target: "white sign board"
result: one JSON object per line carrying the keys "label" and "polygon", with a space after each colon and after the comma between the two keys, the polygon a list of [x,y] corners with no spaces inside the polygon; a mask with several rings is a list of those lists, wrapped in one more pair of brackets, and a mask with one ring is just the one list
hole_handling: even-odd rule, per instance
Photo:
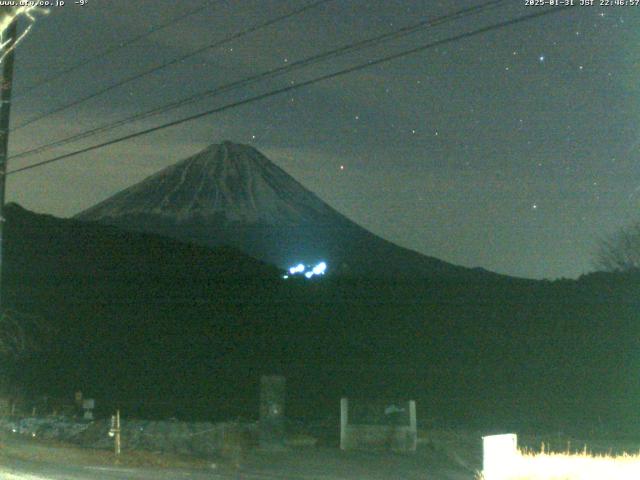
{"label": "white sign board", "polygon": [[517,434],[503,434],[483,437],[483,475],[485,480],[502,480],[508,478],[509,472],[517,471],[515,467],[520,457],[517,448]]}

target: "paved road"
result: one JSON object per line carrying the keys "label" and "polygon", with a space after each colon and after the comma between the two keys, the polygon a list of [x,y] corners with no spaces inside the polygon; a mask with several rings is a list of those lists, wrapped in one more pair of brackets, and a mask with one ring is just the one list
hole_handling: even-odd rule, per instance
{"label": "paved road", "polygon": [[[62,467],[58,465],[29,464],[24,462],[16,462],[13,464],[0,467],[0,479],[5,480],[206,480],[228,480],[235,479],[258,480],[275,480],[279,478],[286,480],[286,477],[260,474],[256,472],[217,473],[213,470],[196,470],[192,471],[184,470],[123,468],[115,467]],[[304,477],[297,477],[296,480],[300,480]]]}
{"label": "paved road", "polygon": [[[223,474],[210,471],[146,470],[111,467],[97,467],[67,468],[57,467],[36,468],[29,467],[12,467],[8,468],[0,467],[0,479],[5,480],[353,480],[357,479],[368,480],[364,476],[345,478],[324,475],[320,476],[290,476],[263,472],[241,471]],[[423,479],[428,480],[471,480],[474,476],[451,471],[452,472],[425,473]],[[386,477],[390,480],[404,479],[403,474],[391,477]]]}
{"label": "paved road", "polygon": [[461,468],[439,455],[427,457],[419,455],[410,456],[377,454],[362,452],[342,452],[330,449],[314,449],[303,454],[255,455],[248,459],[246,465],[237,470],[217,468],[187,470],[148,468],[138,468],[111,466],[70,466],[21,460],[11,458],[3,460],[0,466],[0,480],[6,480],[241,480],[421,480],[473,480],[474,474],[467,468]]}

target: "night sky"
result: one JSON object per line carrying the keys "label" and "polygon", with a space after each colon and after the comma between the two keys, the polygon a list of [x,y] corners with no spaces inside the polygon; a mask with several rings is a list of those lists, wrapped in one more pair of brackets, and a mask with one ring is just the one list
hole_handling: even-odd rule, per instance
{"label": "night sky", "polygon": [[[452,263],[532,278],[576,277],[591,270],[597,241],[638,217],[640,183],[640,6],[578,7],[450,43],[348,75],[259,101],[101,150],[9,176],[7,199],[39,212],[69,217],[160,169],[223,139],[251,144],[336,209],[385,239]],[[201,5],[201,1],[141,0],[90,0],[83,8],[70,2],[39,19],[17,51],[12,122],[14,126],[127,77],[307,4],[298,0],[209,1],[210,8],[22,96],[32,84]],[[327,50],[484,2],[416,0],[336,0],[211,50],[11,133],[10,144],[12,154]],[[389,42],[154,117],[32,157],[10,160],[9,170],[109,139],[360,63],[547,8],[526,6],[523,0],[511,0],[496,8]]]}

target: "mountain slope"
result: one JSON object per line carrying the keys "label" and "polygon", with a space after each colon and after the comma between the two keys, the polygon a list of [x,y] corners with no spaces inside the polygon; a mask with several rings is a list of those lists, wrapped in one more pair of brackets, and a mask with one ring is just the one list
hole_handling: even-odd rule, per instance
{"label": "mountain slope", "polygon": [[475,277],[489,273],[455,266],[398,246],[371,233],[334,210],[252,147],[225,142],[210,147],[195,155],[166,168],[77,215],[76,219],[114,225],[127,229],[154,233],[209,246],[230,245],[259,259],[285,268],[301,262],[311,264],[326,260],[330,271],[358,275],[409,277]]}
{"label": "mountain slope", "polygon": [[[115,227],[81,222],[32,213],[15,204],[8,204],[5,208],[8,228],[5,233],[5,260],[2,274],[11,282],[15,279],[22,279],[20,292],[4,292],[5,299],[12,303],[11,295],[23,296],[31,290],[39,296],[66,286],[80,298],[106,288],[111,290],[114,298],[132,299],[144,294],[147,287],[170,299],[178,281],[183,289],[192,284],[241,283],[280,279],[281,271],[229,247],[208,248],[155,235],[124,231]],[[137,287],[132,293],[132,286]]]}

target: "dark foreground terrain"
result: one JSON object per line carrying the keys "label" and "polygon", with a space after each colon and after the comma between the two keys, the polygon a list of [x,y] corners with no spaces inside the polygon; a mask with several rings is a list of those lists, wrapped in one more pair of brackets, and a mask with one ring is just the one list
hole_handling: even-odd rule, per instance
{"label": "dark foreground terrain", "polygon": [[56,479],[73,480],[114,479],[166,480],[195,479],[244,479],[267,480],[283,479],[298,480],[306,479],[349,480],[366,478],[376,480],[411,479],[471,480],[481,457],[477,442],[468,443],[475,436],[454,434],[450,432],[434,432],[430,439],[424,441],[415,455],[404,455],[381,452],[343,452],[334,448],[292,448],[284,452],[272,453],[255,450],[244,452],[239,462],[223,458],[206,461],[181,457],[170,457],[144,452],[124,452],[117,463],[112,453],[107,451],[84,450],[66,444],[46,442],[14,436],[4,436],[0,457],[0,474],[4,480],[33,480]]}
{"label": "dark foreground terrain", "polygon": [[37,316],[53,328],[40,338],[41,350],[7,366],[6,372],[29,393],[70,398],[77,389],[97,399],[99,413],[108,414],[118,407],[131,417],[203,419],[256,418],[258,409],[258,383],[260,374],[281,373],[287,377],[287,413],[290,418],[323,419],[336,424],[340,396],[372,398],[412,398],[417,401],[419,421],[431,426],[454,426],[490,430],[613,432],[640,432],[635,403],[640,396],[638,341],[640,330],[640,276],[598,273],[575,280],[549,282],[499,278],[477,281],[420,279],[390,281],[383,278],[328,275],[314,282],[281,278],[281,271],[228,248],[212,250],[158,237],[30,213],[14,205],[7,208],[5,271],[3,279],[6,302],[11,308]]}
{"label": "dark foreground terrain", "polygon": [[[266,452],[254,449],[232,459],[225,457],[202,459],[140,451],[125,450],[117,461],[111,451],[84,449],[62,443],[24,437],[17,435],[2,435],[0,451],[0,476],[5,480],[99,480],[103,479],[174,480],[189,479],[320,480],[354,480],[358,479],[389,480],[403,479],[414,480],[474,480],[482,467],[481,433],[456,430],[422,430],[416,454],[394,454],[389,452],[343,451],[329,447],[293,447],[281,452]],[[579,438],[563,435],[523,435],[518,437],[518,443],[525,450],[531,452],[560,452],[581,453],[584,449],[594,455],[632,453],[638,450],[639,440],[615,438]]]}

